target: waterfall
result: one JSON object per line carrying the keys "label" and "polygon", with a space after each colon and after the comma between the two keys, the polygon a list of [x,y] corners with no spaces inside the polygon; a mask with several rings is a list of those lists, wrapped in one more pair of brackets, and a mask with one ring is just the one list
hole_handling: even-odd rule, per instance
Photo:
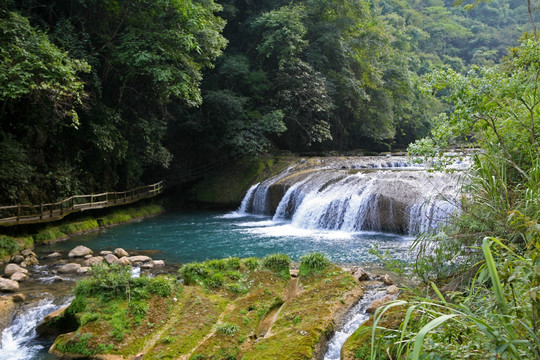
{"label": "waterfall", "polygon": [[435,229],[457,211],[456,200],[459,189],[459,179],[457,175],[442,173],[429,173],[418,168],[413,171],[406,161],[371,160],[367,163],[346,159],[346,165],[336,162],[329,164],[321,160],[321,167],[313,169],[300,168],[296,170],[292,168],[251,188],[243,199],[241,208],[254,214],[273,216],[273,221],[283,221],[290,220],[293,226],[304,229],[337,230],[350,232],[367,231],[382,231],[414,235]]}
{"label": "waterfall", "polygon": [[346,321],[344,325],[338,328],[330,341],[329,341],[327,350],[324,356],[323,360],[340,360],[340,355],[341,349],[348,337],[366,321],[368,320],[370,315],[366,313],[366,310],[370,304],[374,301],[383,297],[386,293],[382,291],[371,290],[366,292],[361,300],[349,310],[345,317]]}
{"label": "waterfall", "polygon": [[38,324],[42,321],[45,316],[69,304],[70,300],[61,304],[56,304],[52,298],[47,298],[28,308],[24,308],[19,310],[11,325],[2,332],[0,347],[0,359],[11,360],[24,360],[34,358],[38,353],[43,351],[49,344],[42,343],[37,337],[35,329]]}
{"label": "waterfall", "polygon": [[248,213],[252,198],[254,193],[256,189],[260,183],[256,183],[249,188],[244,198],[241,203],[240,207],[238,208],[237,213],[241,214],[245,214]]}

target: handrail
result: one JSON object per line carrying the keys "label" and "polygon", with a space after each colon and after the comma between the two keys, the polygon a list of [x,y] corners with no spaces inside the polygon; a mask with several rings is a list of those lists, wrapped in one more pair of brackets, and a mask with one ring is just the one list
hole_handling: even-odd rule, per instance
{"label": "handrail", "polygon": [[121,192],[106,192],[97,194],[81,195],[75,195],[58,202],[35,205],[22,204],[6,206],[0,206],[0,225],[8,226],[25,223],[35,223],[59,220],[69,213],[120,205],[135,202],[142,199],[153,197],[163,192],[164,188],[164,180],[157,183],[139,187]]}

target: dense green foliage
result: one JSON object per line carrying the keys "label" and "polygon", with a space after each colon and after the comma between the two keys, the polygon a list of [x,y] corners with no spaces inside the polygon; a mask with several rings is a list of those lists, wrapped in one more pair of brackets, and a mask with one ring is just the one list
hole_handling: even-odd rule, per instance
{"label": "dense green foliage", "polygon": [[443,104],[430,93],[420,92],[421,76],[438,67],[462,72],[472,64],[498,63],[504,49],[529,28],[526,2],[498,0],[481,4],[469,13],[452,6],[452,1],[380,0],[367,1],[317,0],[247,2],[232,0],[216,1],[84,1],[3,0],[0,18],[0,204],[46,202],[75,194],[127,188],[140,183],[148,183],[239,154],[255,154],[275,147],[294,151],[356,149],[387,150],[391,147],[402,147],[428,133],[434,114],[440,111]]}
{"label": "dense green foliage", "polygon": [[[438,287],[432,282],[430,291],[388,306],[377,315],[373,330],[386,311],[396,306],[406,307],[399,330],[385,331],[387,337],[373,336],[371,358],[386,358],[387,351],[395,358],[407,357],[412,359],[471,358],[540,359],[540,225],[537,221],[540,217],[540,103],[539,99],[540,47],[537,39],[530,36],[522,38],[520,46],[513,49],[500,65],[473,69],[465,76],[452,71],[439,71],[430,76],[429,88],[444,92],[446,100],[454,106],[450,115],[442,115],[430,138],[411,146],[411,151],[437,158],[436,164],[445,164],[444,148],[450,145],[478,146],[481,150],[475,155],[470,181],[467,186],[461,214],[451,226],[434,236],[429,234],[417,240],[418,261],[417,272],[427,282],[432,280],[444,286]],[[378,348],[389,349],[380,355]]]}

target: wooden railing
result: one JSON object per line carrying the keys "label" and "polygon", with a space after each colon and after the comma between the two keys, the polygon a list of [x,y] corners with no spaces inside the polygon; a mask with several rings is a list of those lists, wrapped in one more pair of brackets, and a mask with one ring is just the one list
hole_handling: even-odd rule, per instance
{"label": "wooden railing", "polygon": [[22,205],[4,206],[0,207],[0,225],[5,226],[53,221],[58,220],[71,213],[114,206],[131,203],[145,198],[149,198],[157,195],[163,192],[165,182],[161,181],[157,183],[121,192],[107,192],[99,194],[83,195],[76,195],[56,203],[52,203],[35,205]]}

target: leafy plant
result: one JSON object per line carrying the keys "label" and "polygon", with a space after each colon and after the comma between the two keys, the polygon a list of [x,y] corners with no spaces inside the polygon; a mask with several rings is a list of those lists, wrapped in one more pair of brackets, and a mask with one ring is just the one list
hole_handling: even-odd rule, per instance
{"label": "leafy plant", "polygon": [[219,333],[230,336],[234,336],[239,330],[238,326],[234,324],[228,323],[222,323],[217,325],[216,330]]}
{"label": "leafy plant", "polygon": [[300,274],[307,275],[312,272],[319,272],[326,268],[330,263],[327,257],[323,253],[317,252],[313,252],[315,253],[310,253],[305,255],[301,257]]}
{"label": "leafy plant", "polygon": [[173,290],[173,285],[171,282],[171,280],[163,276],[158,276],[158,277],[151,279],[148,285],[148,292],[152,294],[158,295],[162,297],[167,297],[171,295]]}

